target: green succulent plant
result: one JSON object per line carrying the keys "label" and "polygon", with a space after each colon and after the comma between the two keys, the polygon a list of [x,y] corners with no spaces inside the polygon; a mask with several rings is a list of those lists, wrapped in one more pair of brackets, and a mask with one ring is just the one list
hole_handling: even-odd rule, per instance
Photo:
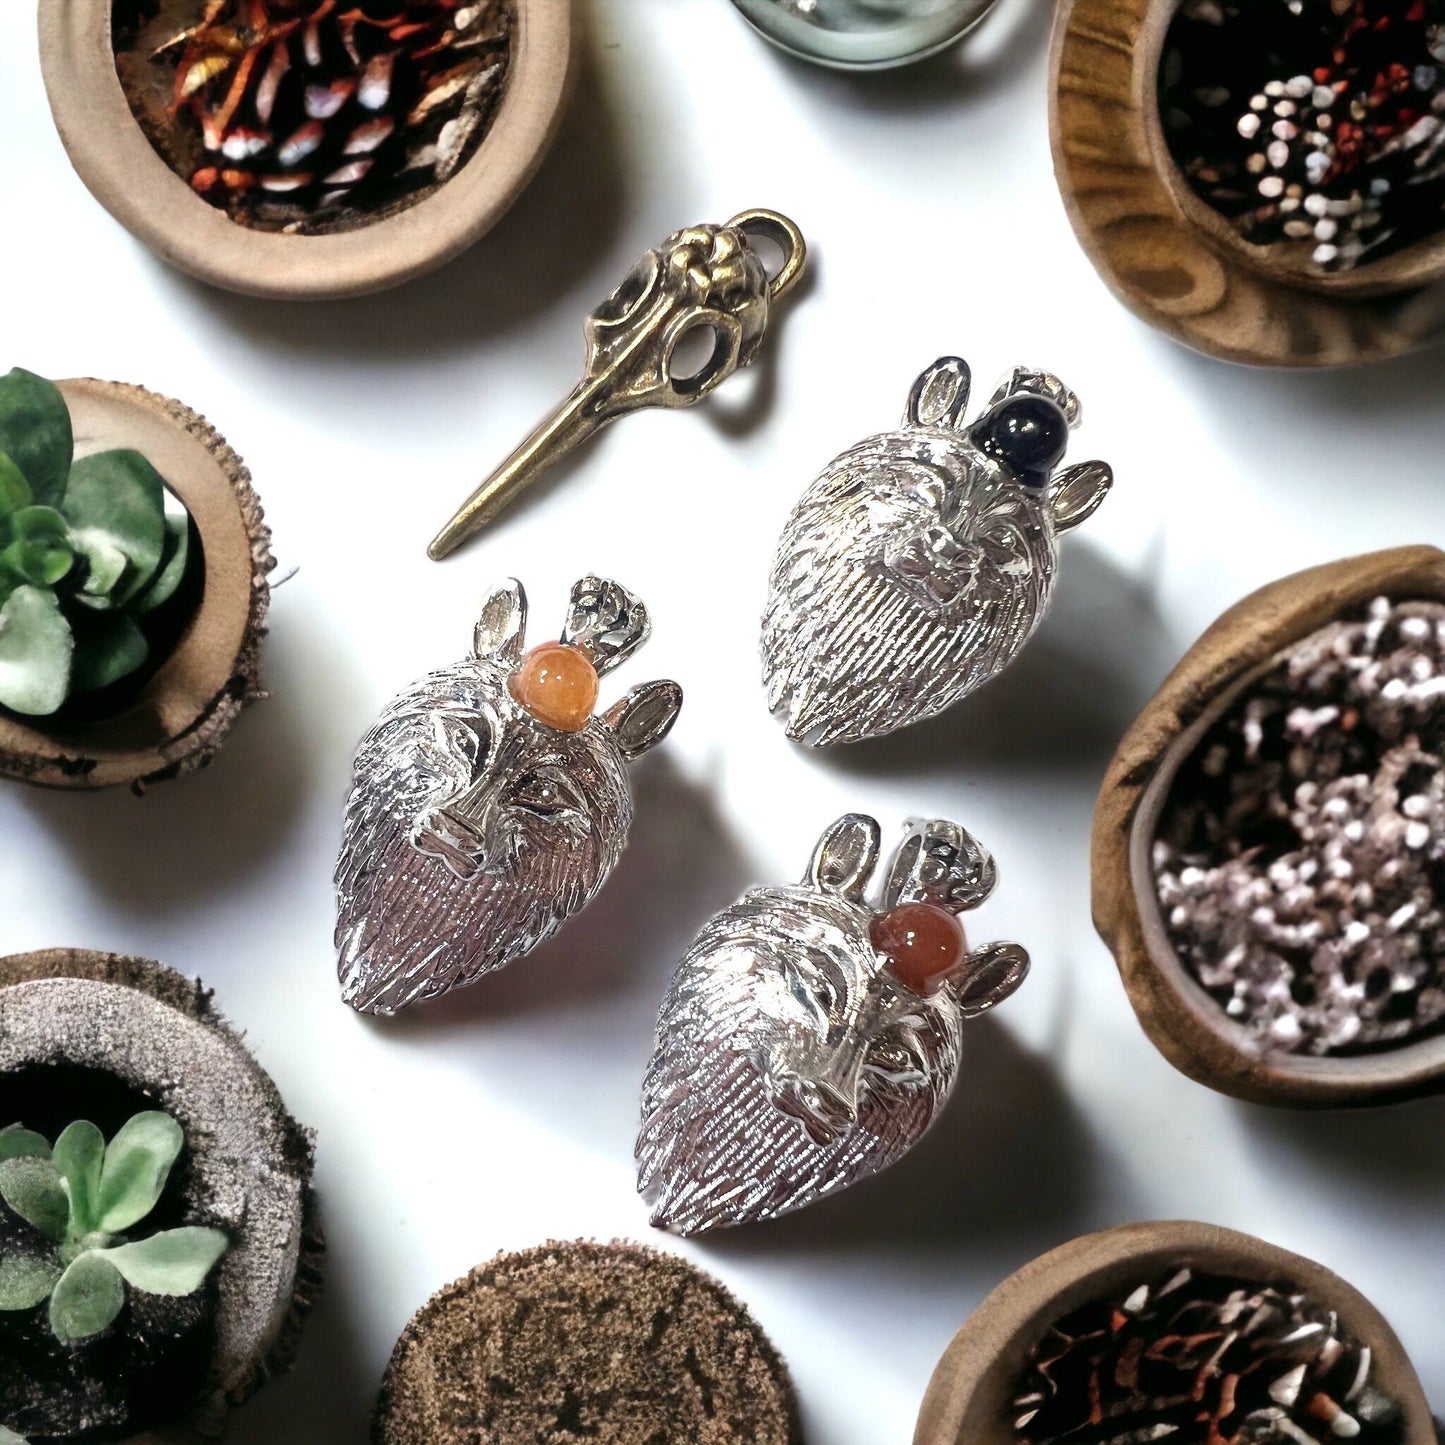
{"label": "green succulent plant", "polygon": [[123,1309],[126,1285],[151,1294],[182,1296],[196,1292],[229,1246],[225,1233],[211,1227],[185,1226],[135,1238],[135,1231],[156,1206],[184,1140],[180,1125],[163,1111],[137,1113],[106,1143],[100,1130],[87,1120],[70,1124],[51,1145],[43,1136],[15,1125],[0,1131],[0,1200],[51,1243],[41,1253],[0,1252],[0,1311],[30,1310],[49,1299],[48,1318],[52,1333],[63,1343],[80,1342],[105,1330]]}
{"label": "green succulent plant", "polygon": [[135,450],[110,450],[75,459],[71,419],[62,394],[50,381],[18,368],[0,378],[0,705],[25,715],[51,715],[71,696],[109,686],[144,666],[151,648],[141,619],[173,595],[186,574],[190,518],[166,511],[166,484],[148,460]]}

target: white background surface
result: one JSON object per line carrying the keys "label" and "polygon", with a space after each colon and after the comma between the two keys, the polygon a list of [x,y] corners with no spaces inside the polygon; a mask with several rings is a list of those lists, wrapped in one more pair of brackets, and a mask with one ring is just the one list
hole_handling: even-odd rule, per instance
{"label": "white background surface", "polygon": [[[906,1442],[933,1362],[983,1292],[1037,1252],[1085,1230],[1141,1217],[1193,1216],[1250,1230],[1328,1262],[1369,1294],[1402,1333],[1433,1396],[1445,1403],[1442,1104],[1315,1118],[1235,1105],[1177,1076],[1142,1037],[1088,916],[1087,832],[1096,785],[1115,742],[1174,659],[1220,609],[1281,573],[1371,547],[1445,539],[1440,352],[1350,375],[1245,372],[1194,356],[1133,320],[1108,294],[1073,241],[1047,156],[1044,0],[1007,0],[966,47],[913,71],[857,81],[792,63],[757,40],[725,0],[595,0],[582,11],[586,66],[562,140],[533,186],[494,233],[445,272],[377,299],[309,307],[259,303],[204,289],[154,261],[92,201],[65,161],[38,80],[31,3],[0,4],[0,174],[5,195],[3,365],[140,382],[204,411],[251,464],[281,560],[266,675],[275,696],[247,715],[209,773],[138,799],[0,789],[0,946],[9,951],[61,944],[140,952],[202,976],[318,1139],[318,1173],[332,1246],[327,1298],[310,1323],[296,1370],[234,1417],[234,1442],[358,1442],[393,1339],[430,1292],[498,1250],[572,1236],[650,1238],[630,1169],[637,1091],[663,982],[699,923],[751,883],[797,877],[821,826],[846,809],[876,812],[889,832],[912,811],[959,816],[1001,860],[1002,886],[971,926],[974,937],[1018,937],[1034,953],[1034,977],[1003,1013],[970,1028],[971,1054],[950,1110],[926,1143],[891,1173],[787,1221],[685,1244],[657,1237],[720,1276],[750,1304],[794,1368],[811,1445]],[[657,675],[679,678],[688,698],[673,738],[634,772],[639,812],[626,861],[586,917],[508,974],[391,1023],[358,1020],[336,998],[330,877],[352,747],[388,697],[417,674],[463,654],[485,582],[510,571],[526,579],[537,629],[551,628],[574,577],[593,569],[619,576],[651,605],[655,640],[605,694]],[[1083,395],[1087,423],[1071,455],[1109,458],[1119,482],[1102,511],[1066,543],[1054,616],[1007,679],[937,723],[836,756],[805,756],[766,714],[756,673],[756,622],[775,536],[800,487],[839,449],[895,422],[915,373],[949,350],[971,359],[979,392],[1016,361],[1053,368]],[[813,286],[788,305],[762,366],[696,411],[626,419],[452,563],[427,562],[422,545],[468,489],[576,379],[584,313],[669,229],[762,203],[788,211],[816,246]]]}

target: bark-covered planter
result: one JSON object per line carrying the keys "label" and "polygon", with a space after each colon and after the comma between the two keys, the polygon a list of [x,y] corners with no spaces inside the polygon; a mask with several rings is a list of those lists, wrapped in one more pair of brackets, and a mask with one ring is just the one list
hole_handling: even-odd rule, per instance
{"label": "bark-covered planter", "polygon": [[1445,1033],[1438,1025],[1398,1044],[1312,1056],[1267,1048],[1216,1001],[1182,960],[1162,911],[1154,861],[1155,845],[1177,782],[1217,723],[1291,650],[1336,620],[1360,617],[1377,597],[1402,602],[1445,602],[1445,552],[1422,546],[1384,551],[1311,569],[1266,586],[1225,613],[1187,653],[1128,731],[1108,769],[1095,812],[1092,846],[1093,911],[1097,929],[1112,950],[1137,1017],[1156,1046],[1181,1071],[1219,1091],[1257,1102],[1303,1106],[1366,1105],[1436,1092],[1445,1086]]}
{"label": "bark-covered planter", "polygon": [[[1023,1445],[1032,1438],[1017,1422],[1039,1405],[1026,1398],[1038,1382],[1031,1370],[1042,1347],[1057,1353],[1057,1342],[1049,1343],[1050,1329],[1095,1302],[1113,1306],[1116,1331],[1135,1290],[1148,1285],[1157,1297],[1176,1271],[1187,1268],[1193,1275],[1300,1293],[1320,1312],[1336,1311],[1341,1334],[1355,1348],[1350,1363],[1358,1365],[1359,1347],[1369,1348],[1368,1386],[1378,1397],[1368,1408],[1387,1402],[1394,1410],[1377,1431],[1365,1426],[1361,1439],[1391,1439],[1401,1445],[1437,1445],[1433,1421],[1417,1375],[1394,1332],[1369,1301],[1323,1266],[1251,1236],[1200,1223],[1161,1222],[1130,1225],[1079,1238],[1032,1261],[990,1293],[957,1334],[933,1372],[916,1429],[913,1445]],[[1184,1395],[1199,1397],[1191,1410],[1230,1405],[1228,1372],[1204,1370],[1189,1380]],[[1324,1441],[1349,1435],[1348,1423],[1332,1435],[1329,1422],[1311,1415],[1307,1397],[1291,1404]],[[1119,1357],[1145,1382],[1158,1367],[1121,1348]],[[1076,1439],[1106,1439],[1105,1424],[1098,1422]],[[1104,1387],[1117,1395],[1122,1373],[1110,1368]],[[1359,1395],[1345,1407],[1361,1415],[1366,1407]],[[1134,1413],[1128,1423],[1145,1428],[1145,1418]],[[1194,1427],[1203,1439],[1204,1425],[1196,1414]],[[1071,1378],[1059,1373],[1063,1388]],[[1082,1400],[1085,1423],[1089,1402]]]}
{"label": "bark-covered planter", "polygon": [[677,1257],[623,1242],[606,1245],[576,1240],[500,1256],[438,1292],[410,1321],[392,1354],[372,1425],[375,1445],[469,1445],[483,1437],[492,1445],[526,1445],[541,1440],[595,1438],[625,1445],[687,1440],[692,1445],[800,1445],[796,1403],[785,1365],[747,1309],[715,1281]]}
{"label": "bark-covered planter", "polygon": [[1181,0],[1063,0],[1055,22],[1052,57],[1051,127],[1056,175],[1077,236],[1107,285],[1132,312],[1199,351],[1248,364],[1308,367],[1353,364],[1404,354],[1445,336],[1445,307],[1439,288],[1445,277],[1445,231],[1349,272],[1314,276],[1301,268],[1287,248],[1259,246],[1241,238],[1229,221],[1194,192],[1171,152],[1161,120],[1160,71],[1168,34]]}
{"label": "bark-covered planter", "polygon": [[[177,126],[175,66],[186,54],[167,42],[204,19],[205,0],[40,0],[41,67],[61,140],[83,182],[116,219],[167,262],[219,288],[284,299],[325,299],[378,291],[431,270],[470,246],[504,214],[540,165],[558,129],[568,87],[572,41],[571,0],[486,0],[506,30],[500,86],[468,94],[459,116],[479,136],[426,186],[414,185],[413,149],[399,162],[394,185],[381,186],[382,163],[422,106],[417,95],[394,114],[380,98],[381,71],[366,73],[366,56],[349,71],[343,58],[342,11],[325,13],[324,32],[309,53],[298,47],[265,99],[260,91],[272,55],[250,66],[245,116],[228,100],[232,73],[219,82],[216,112],[226,125],[207,142],[201,125]],[[323,194],[314,210],[287,218],[286,206],[304,191],[280,189],[309,174]],[[364,208],[351,204],[358,191],[321,183],[375,165],[376,173],[352,183],[375,190]],[[354,109],[356,125],[309,151],[314,123],[324,131],[345,122]],[[339,110],[321,94],[332,84],[348,90]],[[394,121],[393,132],[359,130],[377,119]],[[265,157],[251,151],[263,133],[272,137]],[[264,207],[231,204],[234,197],[266,198]],[[315,83],[318,100],[302,100],[302,82]],[[255,162],[275,157],[274,174]]]}
{"label": "bark-covered planter", "polygon": [[[311,1178],[311,1137],[288,1114],[273,1084],[217,1013],[201,985],[148,960],[75,950],[55,950],[0,959],[0,1118],[52,1138],[70,1121],[88,1118],[108,1138],[138,1110],[163,1110],[182,1127],[186,1143],[154,1214],[156,1228],[196,1224],[224,1231],[230,1245],[201,1292],[179,1298],[128,1290],[125,1309],[105,1332],[78,1344],[60,1345],[47,1324],[46,1309],[0,1312],[0,1423],[27,1438],[50,1441],[130,1439],[166,1425],[210,1433],[271,1374],[289,1368],[303,1315],[318,1293],[322,1243]],[[28,1227],[0,1204],[0,1254]]]}
{"label": "bark-covered planter", "polygon": [[270,536],[246,466],[208,422],[181,403],[130,385],[86,379],[58,383],[73,419],[76,457],[111,448],[133,448],[145,455],[189,513],[201,555],[197,597],[170,651],[139,688],[122,693],[113,711],[58,715],[54,720],[0,712],[0,774],[36,785],[82,790],[129,784],[139,792],[149,783],[184,775],[209,763],[244,706],[261,696],[260,663],[269,600]]}

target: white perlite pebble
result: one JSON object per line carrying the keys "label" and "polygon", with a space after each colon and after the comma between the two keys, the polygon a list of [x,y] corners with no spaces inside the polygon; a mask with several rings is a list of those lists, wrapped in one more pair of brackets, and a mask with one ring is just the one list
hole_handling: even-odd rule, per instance
{"label": "white perlite pebble", "polygon": [[1166,899],[1169,932],[1187,968],[1266,1050],[1317,1054],[1384,1047],[1445,1025],[1445,895],[1435,891],[1445,868],[1445,606],[1378,599],[1362,619],[1333,624],[1299,643],[1201,742],[1198,756],[1208,767],[1185,766],[1161,821],[1154,856],[1158,893]]}

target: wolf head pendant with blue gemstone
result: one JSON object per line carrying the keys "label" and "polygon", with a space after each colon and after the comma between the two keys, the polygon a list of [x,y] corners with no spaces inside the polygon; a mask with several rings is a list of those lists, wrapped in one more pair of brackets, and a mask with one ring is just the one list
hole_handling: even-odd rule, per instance
{"label": "wolf head pendant with blue gemstone", "polygon": [[1011,995],[1028,972],[1028,955],[1015,943],[992,943],[970,950],[956,915],[984,902],[998,878],[992,857],[963,827],[942,819],[914,821],[895,853],[876,907],[865,896],[879,860],[880,833],[874,818],[850,813],[824,832],[801,886],[757,888],[707,922],[678,967],[659,1010],[654,1053],[643,1084],[642,1123],[636,1148],[640,1191],[653,1203],[653,1224],[684,1234],[775,1217],[827,1196],[896,1162],[921,1138],[945,1105],[959,1071],[963,1024]]}
{"label": "wolf head pendant with blue gemstone", "polygon": [[648,615],[640,601],[614,582],[589,575],[575,584],[561,641],[525,651],[526,598],[520,583],[508,578],[485,603],[470,658],[429,674],[395,698],[358,748],[336,876],[338,969],[344,1000],[361,1012],[387,1014],[475,980],[525,955],[594,897],[621,856],[633,813],[626,767],[666,736],[680,708],[681,690],[670,680],[642,684],[598,717],[592,715],[599,677],[627,659],[650,635]]}
{"label": "wolf head pendant with blue gemstone", "polygon": [[1058,536],[1091,516],[1113,481],[1108,465],[1094,461],[1060,469],[1070,429],[1081,420],[1079,399],[1050,374],[1016,368],[974,423],[965,423],[971,374],[962,359],[944,357],[915,381],[901,429],[864,440],[840,456],[809,486],[786,525],[773,568],[761,638],[768,706],[785,720],[789,737],[816,746],[873,738],[937,714],[997,675],[1015,658],[1048,611],[1057,566]]}

